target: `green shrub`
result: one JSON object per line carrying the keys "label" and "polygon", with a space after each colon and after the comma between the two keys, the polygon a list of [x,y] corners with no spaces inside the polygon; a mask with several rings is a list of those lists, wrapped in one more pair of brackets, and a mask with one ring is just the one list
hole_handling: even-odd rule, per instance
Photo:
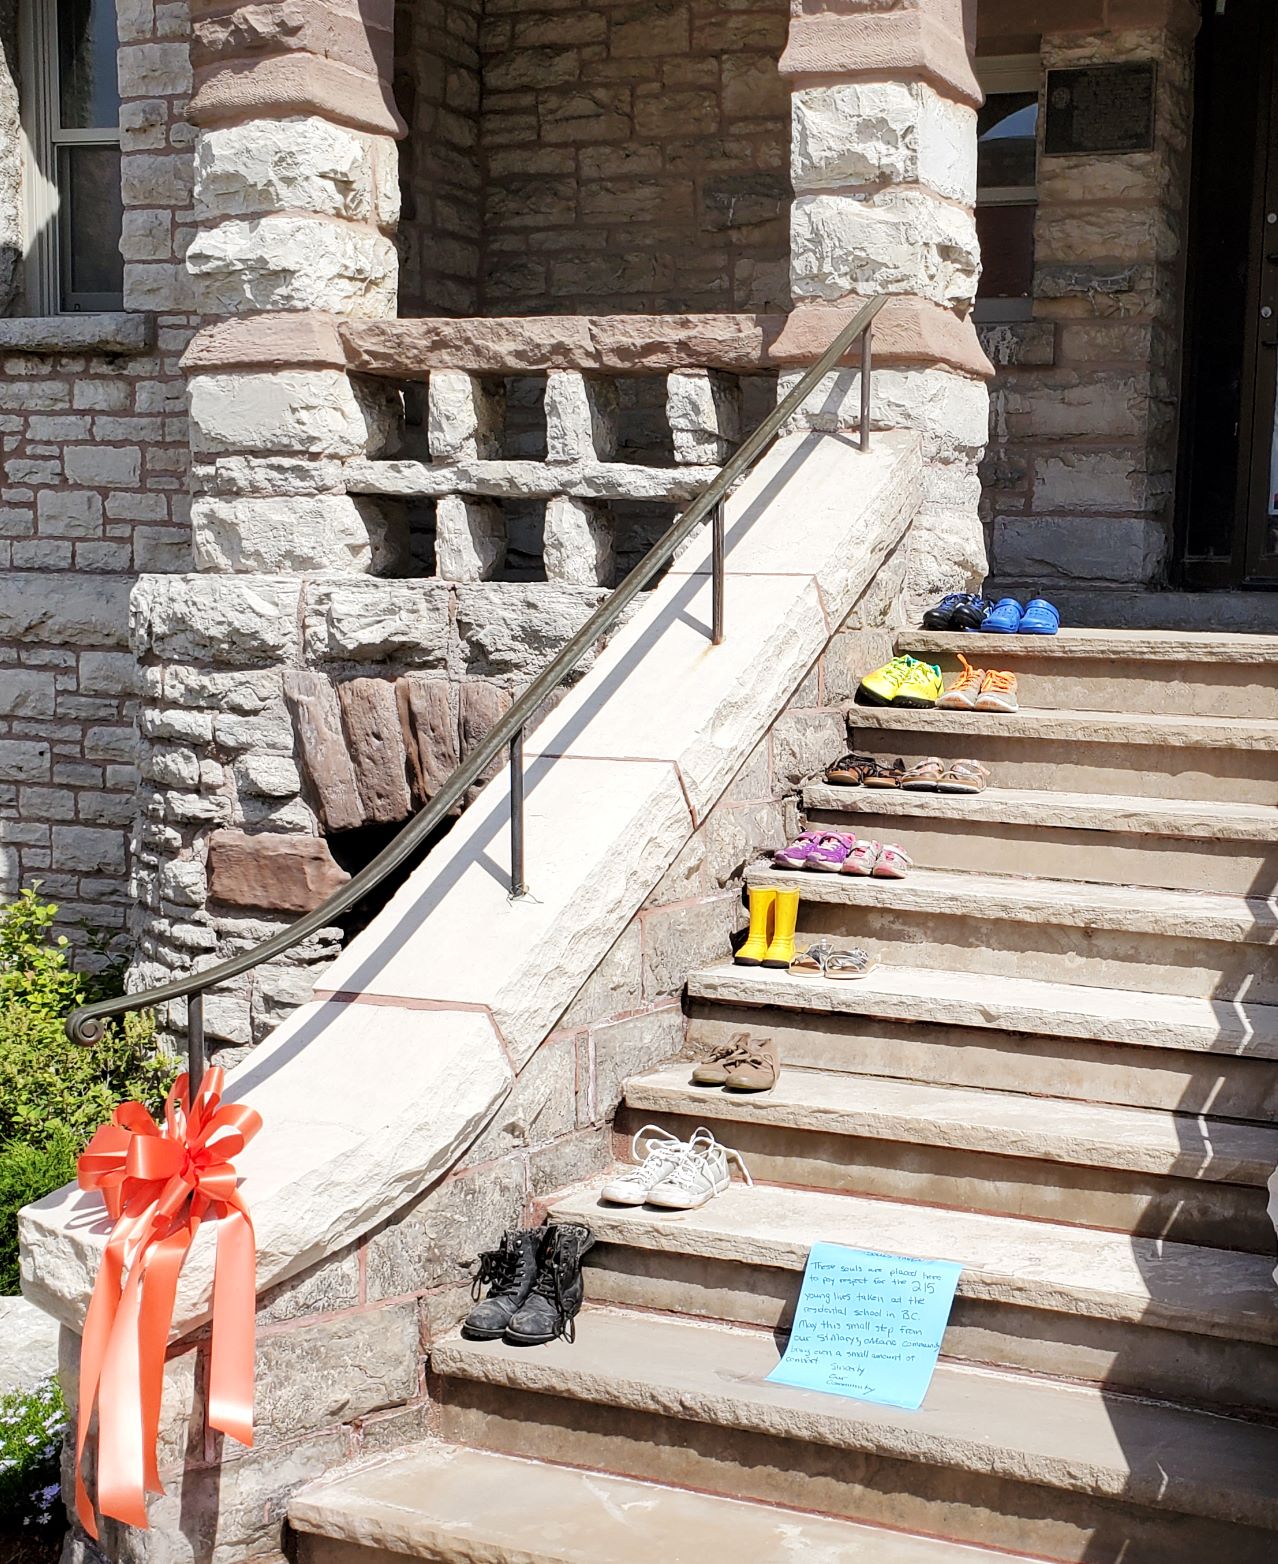
{"label": "green shrub", "polygon": [[124,964],[115,960],[93,975],[74,968],[69,940],[54,932],[55,905],[39,899],[36,888],[28,888],[0,912],[0,1293],[16,1291],[16,1210],[73,1178],[75,1156],[121,1100],[139,1100],[156,1112],[177,1070],[177,1061],[155,1049],[151,1018],[135,1015],[108,1027],[102,1041],[89,1048],[70,1043],[63,1029],[67,1014],[77,1006],[120,993]]}
{"label": "green shrub", "polygon": [[14,1392],[0,1399],[0,1555],[23,1560],[52,1556],[66,1524],[60,1503],[59,1460],[62,1439],[67,1427],[67,1413],[57,1382],[51,1378],[30,1392]]}
{"label": "green shrub", "polygon": [[0,1296],[19,1292],[19,1276],[17,1234],[17,1213],[22,1208],[76,1178],[76,1159],[81,1146],[65,1127],[56,1127],[41,1145],[13,1139],[0,1147]]}

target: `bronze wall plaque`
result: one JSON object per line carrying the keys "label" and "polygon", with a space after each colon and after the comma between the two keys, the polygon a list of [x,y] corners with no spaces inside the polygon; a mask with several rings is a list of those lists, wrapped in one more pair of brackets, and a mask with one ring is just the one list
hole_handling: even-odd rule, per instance
{"label": "bronze wall plaque", "polygon": [[1087,154],[1118,154],[1153,150],[1156,98],[1156,65],[1153,61],[1050,70],[1047,74],[1044,149],[1046,155]]}

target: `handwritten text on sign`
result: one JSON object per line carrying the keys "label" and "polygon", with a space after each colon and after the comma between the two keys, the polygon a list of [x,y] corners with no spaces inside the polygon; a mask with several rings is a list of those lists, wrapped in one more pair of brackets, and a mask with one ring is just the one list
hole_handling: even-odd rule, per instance
{"label": "handwritten text on sign", "polygon": [[962,1267],[953,1262],[916,1260],[820,1243],[810,1250],[791,1338],[781,1361],[768,1376],[769,1381],[915,1410],[921,1406],[931,1382]]}

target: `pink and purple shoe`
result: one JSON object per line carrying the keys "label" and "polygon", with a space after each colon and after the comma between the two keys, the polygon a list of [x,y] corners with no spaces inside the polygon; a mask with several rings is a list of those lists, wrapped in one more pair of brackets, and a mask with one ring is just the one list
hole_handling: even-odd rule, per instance
{"label": "pink and purple shoe", "polygon": [[831,873],[840,873],[847,859],[857,845],[857,838],[854,834],[828,833],[823,835],[818,845],[808,854],[804,866],[806,870]]}
{"label": "pink and purple shoe", "polygon": [[825,833],[817,831],[808,831],[803,833],[785,848],[776,850],[773,854],[773,862],[776,866],[795,869],[805,868],[808,857],[822,844]]}

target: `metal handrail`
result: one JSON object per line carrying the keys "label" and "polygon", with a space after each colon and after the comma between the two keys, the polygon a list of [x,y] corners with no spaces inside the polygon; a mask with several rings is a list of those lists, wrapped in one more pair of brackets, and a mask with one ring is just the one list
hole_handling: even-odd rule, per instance
{"label": "metal handrail", "polygon": [[511,774],[511,895],[526,895],[523,820],[523,736],[529,722],[597,640],[615,625],[626,608],[672,558],[697,526],[712,514],[712,643],[723,642],[724,576],[723,502],[734,485],[756,463],[815,386],[843,358],[856,338],[861,338],[860,448],[869,449],[873,322],[886,300],[881,296],[867,301],[687,508],[508,709],[473,752],[451,774],[431,800],[375,858],[318,907],[278,933],[230,959],[160,986],[79,1007],[68,1016],[65,1029],[71,1041],[89,1046],[99,1041],[109,1018],[184,997],[189,998],[187,1036],[188,1066],[193,1090],[204,1070],[203,997],[207,990],[280,955],[328,926],[406,862],[425,842],[458,801],[503,749],[509,749]]}

